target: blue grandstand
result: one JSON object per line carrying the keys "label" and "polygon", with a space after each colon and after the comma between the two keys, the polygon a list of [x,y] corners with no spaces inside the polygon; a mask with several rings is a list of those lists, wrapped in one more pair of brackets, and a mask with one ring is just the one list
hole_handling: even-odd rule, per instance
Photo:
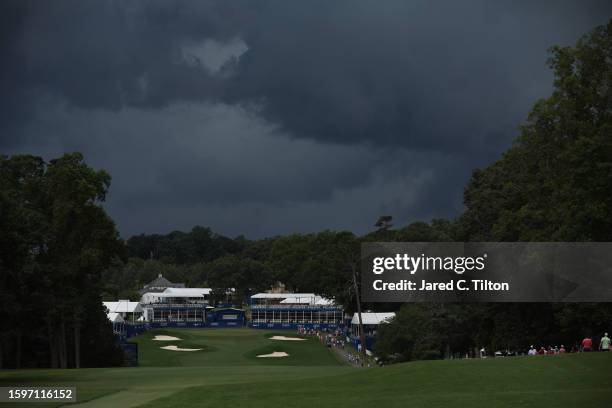
{"label": "blue grandstand", "polygon": [[245,310],[231,307],[218,307],[207,311],[207,326],[214,327],[242,327],[246,325]]}
{"label": "blue grandstand", "polygon": [[317,329],[335,329],[342,325],[343,319],[343,306],[335,304],[332,300],[310,293],[259,293],[250,297],[251,319],[250,327],[257,328],[290,329],[296,329],[301,327]]}

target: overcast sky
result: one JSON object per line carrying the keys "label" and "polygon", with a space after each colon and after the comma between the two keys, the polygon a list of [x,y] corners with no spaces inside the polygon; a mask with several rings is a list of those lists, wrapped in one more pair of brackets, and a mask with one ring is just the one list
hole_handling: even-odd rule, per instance
{"label": "overcast sky", "polygon": [[548,47],[555,44],[571,45],[584,33],[612,17],[612,1],[375,1],[371,0],[277,1],[125,1],[5,1],[0,2],[0,153],[32,153],[49,159],[70,151],[82,151],[90,165],[110,171],[113,180],[106,206],[125,239],[133,234],[187,230],[198,223],[228,236],[243,234],[250,238],[327,229],[347,229],[361,234],[369,231],[379,215],[393,214],[397,225],[440,217],[455,217],[462,212],[462,191],[473,169],[487,165],[509,146],[535,100],[550,94],[552,77],[546,63]]}

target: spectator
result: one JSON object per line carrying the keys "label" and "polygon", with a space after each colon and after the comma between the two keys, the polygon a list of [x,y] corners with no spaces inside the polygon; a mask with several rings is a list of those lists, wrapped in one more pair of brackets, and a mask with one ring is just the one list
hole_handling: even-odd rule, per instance
{"label": "spectator", "polygon": [[559,353],[562,354],[566,353],[566,349],[565,349],[564,345],[561,345],[560,350],[559,348]]}
{"label": "spectator", "polygon": [[582,351],[584,352],[588,352],[592,351],[592,341],[591,336],[586,336],[582,341]]}
{"label": "spectator", "polygon": [[527,354],[530,356],[533,356],[537,354],[537,352],[533,345],[531,345],[529,350]]}
{"label": "spectator", "polygon": [[611,342],[610,338],[608,337],[608,333],[604,333],[604,335],[601,339],[599,348],[601,352],[602,351],[609,351]]}

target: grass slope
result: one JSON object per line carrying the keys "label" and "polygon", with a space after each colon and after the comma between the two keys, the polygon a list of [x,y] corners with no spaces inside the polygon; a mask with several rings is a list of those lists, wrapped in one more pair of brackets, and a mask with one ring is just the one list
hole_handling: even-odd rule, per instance
{"label": "grass slope", "polygon": [[612,365],[612,355],[595,353],[588,355],[580,355],[525,357],[501,359],[413,362],[381,368],[354,370],[350,373],[329,378],[317,378],[259,383],[237,384],[190,388],[173,395],[150,402],[145,407],[235,406],[264,407],[363,407],[458,407],[603,407],[612,405],[612,376],[609,372]]}
{"label": "grass slope", "polygon": [[[241,329],[185,329],[148,332],[134,340],[139,343],[141,366],[136,368],[113,368],[66,370],[0,370],[0,386],[19,385],[77,385],[79,402],[90,401],[79,406],[102,407],[190,407],[194,406],[305,407],[340,407],[373,406],[398,407],[453,407],[457,406],[484,407],[596,407],[609,406],[612,399],[612,354],[599,353],[576,355],[524,357],[501,359],[415,362],[379,368],[356,369],[340,365],[333,353],[315,341],[287,342],[268,340],[275,332]],[[257,359],[256,354],[285,350],[291,356],[285,359]],[[171,343],[181,347],[205,348],[199,352],[175,352],[158,349]],[[150,339],[157,334],[167,334],[185,339],[177,342],[154,342]],[[48,407],[54,404],[41,404]]]}

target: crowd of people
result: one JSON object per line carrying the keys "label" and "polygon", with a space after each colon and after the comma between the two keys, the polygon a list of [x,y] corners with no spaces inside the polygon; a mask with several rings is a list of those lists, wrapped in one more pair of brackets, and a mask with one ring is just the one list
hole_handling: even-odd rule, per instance
{"label": "crowd of people", "polygon": [[591,352],[596,350],[607,352],[611,350],[611,340],[608,335],[608,333],[604,333],[597,348],[595,347],[591,336],[587,336],[579,343],[573,345],[569,351],[564,345],[558,346],[550,346],[537,348],[531,345],[527,353],[529,356],[538,355],[550,355],[563,354],[569,352]]}
{"label": "crowd of people", "polygon": [[[352,365],[358,366],[371,365],[367,362],[363,362],[361,356],[357,353],[351,351],[351,347],[345,350],[345,346],[349,340],[347,333],[341,330],[315,329],[300,327],[297,332],[299,335],[315,337],[323,344],[331,348],[337,349],[344,358]],[[597,350],[605,352],[612,351],[612,342],[606,331],[601,338],[596,348],[591,336],[586,336],[582,341],[575,344],[568,349],[562,344],[559,346],[541,346],[538,348],[531,344],[527,353],[528,356],[545,355],[558,355],[567,353],[590,352]],[[509,352],[496,352],[494,356],[513,356],[520,353]],[[480,351],[480,357],[485,358],[487,354],[484,346]]]}
{"label": "crowd of people", "polygon": [[329,330],[325,328],[319,329],[311,329],[300,327],[297,332],[299,335],[308,336],[312,336],[316,338],[327,347],[336,349],[350,364],[358,367],[371,366],[371,362],[367,361],[363,362],[361,356],[352,347],[346,347],[347,343],[349,339],[346,332],[341,330]]}
{"label": "crowd of people", "polygon": [[340,330],[329,330],[325,328],[319,329],[309,329],[301,327],[297,329],[299,335],[308,335],[316,337],[320,342],[328,347],[332,347],[337,348],[344,349],[346,344],[346,337],[345,333]]}

